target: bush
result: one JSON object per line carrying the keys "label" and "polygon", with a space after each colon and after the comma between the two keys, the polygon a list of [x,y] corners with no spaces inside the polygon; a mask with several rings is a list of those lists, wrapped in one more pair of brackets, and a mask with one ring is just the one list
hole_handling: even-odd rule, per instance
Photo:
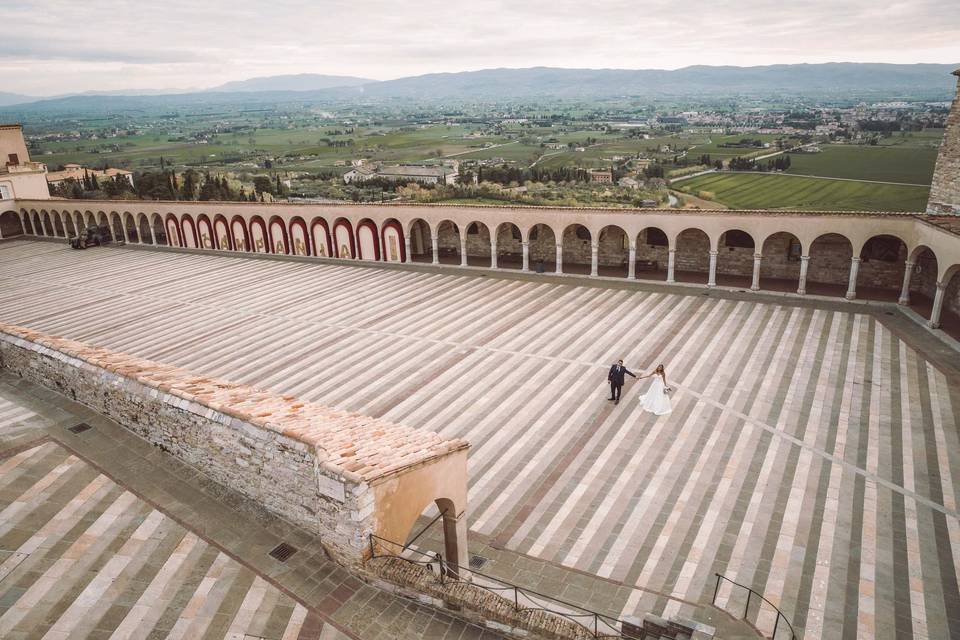
{"label": "bush", "polygon": [[697,197],[701,199],[711,201],[715,199],[715,193],[708,191],[702,190],[697,192]]}

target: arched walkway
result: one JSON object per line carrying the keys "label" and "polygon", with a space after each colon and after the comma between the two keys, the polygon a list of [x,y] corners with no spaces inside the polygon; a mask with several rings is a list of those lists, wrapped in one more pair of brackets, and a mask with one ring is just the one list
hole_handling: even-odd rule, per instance
{"label": "arched walkway", "polygon": [[551,227],[545,224],[536,224],[528,230],[529,258],[529,270],[536,272],[555,272],[557,267],[556,261],[557,249],[556,235]]}
{"label": "arched walkway", "polygon": [[5,211],[0,216],[0,237],[5,238],[10,238],[24,234],[21,218],[15,211]]}
{"label": "arched walkway", "polygon": [[150,224],[146,215],[140,214],[137,220],[138,235],[141,243],[151,245],[155,243],[152,237]]}
{"label": "arched walkway", "polygon": [[153,237],[157,245],[166,246],[170,244],[162,217],[158,214],[153,214],[152,221]]}
{"label": "arched walkway", "polygon": [[557,270],[558,273],[581,274],[590,274],[591,269],[593,249],[592,244],[592,236],[587,227],[579,224],[572,224],[564,229],[561,240],[562,250]]}
{"label": "arched walkway", "polygon": [[629,237],[623,229],[617,226],[610,225],[601,229],[598,235],[597,246],[597,275],[612,277],[627,277],[629,271],[628,267],[629,263],[630,246]]}
{"label": "arched walkway", "polygon": [[674,262],[674,281],[707,284],[709,279],[710,247],[710,240],[706,233],[700,229],[690,228],[679,233],[675,243],[676,247]]}
{"label": "arched walkway", "polygon": [[54,230],[50,216],[47,211],[42,211],[42,224],[44,231],[44,235],[49,236],[55,236]]}
{"label": "arched walkway", "polygon": [[60,212],[53,212],[53,220],[55,233],[57,237],[66,237],[65,227],[64,226]]}
{"label": "arched walkway", "polygon": [[732,287],[748,288],[752,285],[756,244],[752,235],[740,229],[733,229],[723,233],[718,240],[716,268],[716,281],[718,285]]}
{"label": "arched walkway", "polygon": [[74,237],[78,234],[74,222],[74,218],[70,212],[64,212],[63,214],[65,221],[65,226],[68,239]]}
{"label": "arched walkway", "polygon": [[490,259],[491,253],[491,238],[490,231],[486,224],[479,222],[472,222],[467,226],[466,235],[466,248],[467,264],[471,266],[489,267],[491,263]]}
{"label": "arched walkway", "polygon": [[45,235],[39,215],[36,211],[31,211],[30,218],[32,225],[32,234],[36,236],[43,236]]}
{"label": "arched walkway", "polygon": [[113,237],[116,241],[123,241],[125,238],[124,228],[119,214],[115,212],[111,212],[111,229]]}
{"label": "arched walkway", "polygon": [[942,277],[935,296],[932,322],[932,326],[940,329],[955,339],[960,340],[960,262],[948,268]]}
{"label": "arched walkway", "polygon": [[509,222],[498,224],[495,245],[496,255],[490,266],[509,269],[522,269],[524,265],[524,249],[521,231],[517,225]]}
{"label": "arched walkway", "polygon": [[[107,215],[103,212],[98,212],[98,226],[101,234],[107,241],[114,241],[116,237],[111,230],[111,227]],[[120,220],[118,216],[116,220]],[[121,239],[124,236],[120,235]]]}
{"label": "arched walkway", "polygon": [[910,271],[908,289],[905,297],[902,291],[899,303],[907,305],[917,313],[930,321],[933,303],[936,293],[939,270],[939,262],[934,252],[928,247],[922,245],[917,247],[910,253],[908,262],[912,263]]}
{"label": "arched walkway", "polygon": [[438,254],[439,262],[445,264],[453,264],[458,265],[465,264],[463,260],[464,253],[462,243],[464,239],[461,234],[459,229],[456,224],[448,220],[439,222],[437,234]]}
{"label": "arched walkway", "polygon": [[132,214],[128,212],[125,214],[125,218],[127,234],[127,242],[134,243],[139,243],[140,241],[137,225]]}
{"label": "arched walkway", "polygon": [[759,290],[773,291],[796,292],[799,287],[801,264],[802,248],[800,240],[794,235],[788,232],[777,232],[766,237],[762,244],[760,253],[761,257],[759,272],[758,286]]}
{"label": "arched walkway", "polygon": [[809,257],[805,283],[801,272],[801,282],[798,291],[819,295],[836,296],[846,296],[848,289],[850,265],[853,254],[852,243],[844,236],[833,232],[816,237],[805,254]]}
{"label": "arched walkway", "polygon": [[665,281],[667,277],[670,252],[669,247],[669,238],[663,230],[655,227],[649,227],[640,231],[636,240],[635,277],[641,279]]}
{"label": "arched walkway", "polygon": [[878,235],[872,237],[865,242],[859,253],[859,262],[851,263],[852,287],[848,287],[848,297],[852,298],[895,301],[900,297],[908,252],[907,245],[900,238],[889,235]]}

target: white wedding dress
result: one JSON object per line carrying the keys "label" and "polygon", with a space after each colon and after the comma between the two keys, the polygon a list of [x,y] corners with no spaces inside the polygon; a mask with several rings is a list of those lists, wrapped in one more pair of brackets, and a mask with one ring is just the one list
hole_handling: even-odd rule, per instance
{"label": "white wedding dress", "polygon": [[665,391],[665,386],[663,380],[660,375],[655,375],[652,379],[651,383],[645,395],[640,398],[643,409],[656,415],[665,415],[671,413],[672,409],[671,403],[669,395]]}

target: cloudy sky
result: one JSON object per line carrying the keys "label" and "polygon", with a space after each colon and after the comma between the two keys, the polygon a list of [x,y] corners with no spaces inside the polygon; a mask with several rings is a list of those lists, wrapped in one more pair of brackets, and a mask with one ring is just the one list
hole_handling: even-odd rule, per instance
{"label": "cloudy sky", "polygon": [[125,0],[28,0],[4,4],[0,43],[0,91],[42,96],[90,90],[202,88],[250,77],[308,72],[385,79],[425,73],[503,67],[676,68],[695,64],[734,65],[842,61],[913,63],[919,62],[960,63],[960,0],[757,0],[730,2],[719,0],[469,0],[416,0],[279,0],[251,2],[247,0],[166,0],[160,3]]}

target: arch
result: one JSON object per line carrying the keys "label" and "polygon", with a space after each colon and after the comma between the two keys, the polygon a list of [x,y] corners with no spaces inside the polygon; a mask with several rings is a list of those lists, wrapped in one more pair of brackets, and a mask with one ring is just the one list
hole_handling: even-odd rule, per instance
{"label": "arch", "polygon": [[858,252],[860,260],[856,276],[856,298],[895,301],[899,298],[905,274],[907,256],[909,252],[906,243],[899,237],[887,234],[879,234],[870,237],[862,244]]}
{"label": "arch", "polygon": [[279,255],[286,255],[290,253],[290,248],[289,239],[284,221],[280,216],[272,216],[269,221],[268,229],[270,244],[270,252]]}
{"label": "arch", "polygon": [[380,253],[377,228],[375,223],[369,219],[362,219],[357,226],[357,240],[356,244],[358,251],[358,258],[362,260],[380,260]]}
{"label": "arch", "polygon": [[60,212],[54,211],[53,214],[53,220],[55,235],[58,237],[66,237],[66,234],[62,218]]}
{"label": "arch", "polygon": [[940,271],[940,262],[935,252],[929,247],[925,245],[919,245],[912,250],[909,256],[914,265],[911,272],[908,288],[908,303],[911,309],[928,320],[930,319]]}
{"label": "arch", "polygon": [[175,215],[171,213],[167,215],[166,226],[166,233],[169,240],[169,245],[175,247],[180,247],[184,246],[183,241],[183,235],[180,228],[180,224]]}
{"label": "arch", "polygon": [[98,212],[98,226],[100,230],[101,236],[105,238],[109,241],[115,240],[115,237],[111,230],[107,215],[103,212]]}
{"label": "arch", "polygon": [[761,260],[759,286],[760,290],[790,291],[795,292],[798,288],[801,268],[802,244],[798,237],[790,232],[782,231],[767,235],[760,245]]}
{"label": "arch", "polygon": [[146,215],[141,212],[137,217],[137,226],[139,238],[141,243],[151,245],[155,243],[151,233],[151,227],[148,219]]}
{"label": "arch", "polygon": [[316,217],[311,221],[310,230],[310,235],[315,256],[320,257],[335,257],[336,253],[331,252],[332,243],[330,230],[326,220],[320,217]]}
{"label": "arch", "polygon": [[670,245],[668,236],[660,227],[646,227],[637,234],[636,241],[636,257],[635,274],[638,279],[658,280],[665,281],[667,277],[667,268],[669,260],[669,251]]}
{"label": "arch", "polygon": [[270,246],[268,233],[266,225],[260,216],[256,215],[250,219],[249,226],[249,235],[250,251],[257,253],[270,253]]}
{"label": "arch", "polygon": [[409,260],[417,262],[432,262],[433,242],[430,226],[424,219],[416,218],[410,222],[409,229],[407,235],[410,241]]}
{"label": "arch", "polygon": [[393,262],[401,262],[406,261],[404,237],[402,225],[395,219],[389,218],[381,225],[381,253],[384,261]]}
{"label": "arch", "polygon": [[460,265],[464,264],[463,257],[463,238],[460,227],[451,220],[447,219],[440,222],[437,226],[437,239],[439,259],[440,263],[455,264]]}
{"label": "arch", "polygon": [[503,268],[522,269],[523,241],[523,237],[519,226],[511,222],[501,222],[496,229],[496,266]]}
{"label": "arch", "polygon": [[112,236],[114,240],[122,241],[125,237],[124,229],[120,215],[116,212],[111,212],[110,216]]}
{"label": "arch", "polygon": [[473,266],[478,266],[489,267],[491,263],[490,261],[491,251],[491,235],[489,227],[483,222],[475,221],[467,225],[465,234],[466,238],[466,248],[467,264]]}
{"label": "arch", "polygon": [[96,216],[92,212],[88,211],[86,212],[87,218],[87,226],[98,226]]}
{"label": "arch", "polygon": [[54,231],[50,216],[47,211],[43,210],[42,213],[42,225],[44,232],[44,236],[54,236]]}
{"label": "arch", "polygon": [[73,215],[69,212],[64,212],[65,224],[66,232],[68,237],[74,237],[78,235],[76,226],[74,223],[74,219]]}
{"label": "arch", "polygon": [[686,228],[677,235],[674,242],[675,250],[675,280],[683,282],[702,283],[707,284],[709,277],[709,266],[711,246],[710,238],[706,232],[698,228]]}
{"label": "arch", "polygon": [[125,225],[127,234],[126,238],[128,242],[135,243],[140,243],[140,236],[138,232],[138,228],[135,220],[132,214],[126,211],[125,216]]}
{"label": "arch", "polygon": [[845,235],[834,233],[826,233],[819,236],[811,242],[806,252],[809,257],[806,282],[806,292],[822,295],[846,296],[849,279],[849,268],[853,254],[853,244]]}
{"label": "arch", "polygon": [[616,225],[608,225],[600,229],[597,235],[598,255],[598,273],[605,276],[620,277],[627,277],[628,271],[630,240],[629,235],[620,227]]}
{"label": "arch", "polygon": [[8,238],[21,235],[25,233],[21,218],[16,211],[7,210],[0,214],[0,237],[4,238]]}
{"label": "arch", "polygon": [[198,247],[205,249],[216,249],[216,242],[213,226],[207,214],[199,214],[197,220]]}
{"label": "arch", "polygon": [[152,217],[152,227],[156,244],[162,246],[168,246],[172,243],[167,233],[165,224],[160,214],[154,213]]}
{"label": "arch", "polygon": [[193,218],[190,214],[182,214],[180,220],[180,225],[182,246],[189,248],[199,248],[199,243],[196,224]]}
{"label": "arch", "polygon": [[717,240],[717,285],[730,286],[749,288],[752,281],[754,258],[757,248],[756,240],[752,234],[742,229],[730,229],[723,232]]}
{"label": "arch", "polygon": [[230,229],[235,251],[251,251],[251,246],[250,237],[245,219],[239,215],[235,215],[230,222]]}
{"label": "arch", "polygon": [[529,251],[530,269],[539,273],[548,272],[556,272],[557,268],[556,257],[556,248],[557,244],[556,233],[550,225],[542,223],[536,223],[527,232]]}
{"label": "arch", "polygon": [[309,256],[313,255],[310,239],[306,223],[302,217],[296,216],[291,219],[289,225],[290,250],[293,255],[302,256]]}
{"label": "arch", "polygon": [[225,216],[221,214],[216,214],[213,223],[213,236],[215,247],[219,250],[226,251],[233,250],[233,242],[231,236],[229,224]]}
{"label": "arch", "polygon": [[346,218],[339,218],[334,222],[333,235],[337,253],[336,257],[343,259],[355,259],[357,255],[354,236],[351,223]]}
{"label": "arch", "polygon": [[952,265],[946,269],[941,277],[941,281],[944,285],[943,301],[938,324],[938,328],[954,338],[960,341],[960,263]]}
{"label": "arch", "polygon": [[557,272],[564,273],[574,273],[589,274],[591,266],[592,240],[592,235],[586,226],[574,223],[564,229],[561,240],[562,248],[562,265]]}
{"label": "arch", "polygon": [[79,235],[83,232],[85,228],[83,216],[78,210],[74,214],[74,219],[77,235]]}

